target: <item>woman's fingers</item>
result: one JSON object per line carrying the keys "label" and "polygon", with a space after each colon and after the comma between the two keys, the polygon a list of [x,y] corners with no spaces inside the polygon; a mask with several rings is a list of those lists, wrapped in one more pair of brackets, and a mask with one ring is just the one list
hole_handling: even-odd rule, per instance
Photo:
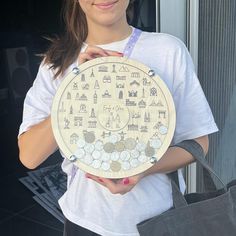
{"label": "woman's fingers", "polygon": [[95,46],[88,46],[84,52],[80,54],[78,58],[79,64],[81,64],[89,60],[91,60],[99,57],[114,56],[123,56],[123,54],[119,52],[110,50],[105,50],[99,47]]}
{"label": "woman's fingers", "polygon": [[99,183],[100,184],[104,186],[106,186],[102,179],[96,176],[86,173],[86,176],[87,178]]}
{"label": "woman's fingers", "polygon": [[79,64],[81,64],[89,60],[91,60],[98,57],[108,56],[108,55],[105,50],[96,46],[88,46],[84,52],[82,53],[80,53],[78,60],[79,60]]}
{"label": "woman's fingers", "polygon": [[[104,186],[113,194],[125,194],[131,190],[136,184],[138,181],[138,175],[130,178],[117,179],[116,181],[113,179],[104,178],[92,175],[93,174],[86,173],[86,177]],[[130,180],[133,178],[134,182]]]}
{"label": "woman's fingers", "polygon": [[95,59],[93,57],[86,53],[81,53],[79,56],[79,64],[81,64],[89,60]]}
{"label": "woman's fingers", "polygon": [[87,53],[90,55],[94,55],[95,54],[103,56],[108,56],[108,53],[106,52],[107,51],[99,47],[95,46],[88,46],[85,51]]}
{"label": "woman's fingers", "polygon": [[124,54],[116,51],[108,50],[106,50],[107,54],[110,56],[118,56],[122,57],[123,55]]}
{"label": "woman's fingers", "polygon": [[120,193],[124,191],[121,187],[119,183],[119,185],[114,182],[115,181],[107,178],[104,178],[92,175],[93,174],[86,173],[85,176],[89,179],[91,179],[96,182],[108,188],[110,192],[112,192],[114,194]]}
{"label": "woman's fingers", "polygon": [[100,178],[102,181],[103,185],[107,187],[112,194],[121,194],[121,195],[125,194],[131,190],[134,186],[135,185],[129,184],[128,178],[121,179],[117,181],[115,181],[111,179],[104,178]]}

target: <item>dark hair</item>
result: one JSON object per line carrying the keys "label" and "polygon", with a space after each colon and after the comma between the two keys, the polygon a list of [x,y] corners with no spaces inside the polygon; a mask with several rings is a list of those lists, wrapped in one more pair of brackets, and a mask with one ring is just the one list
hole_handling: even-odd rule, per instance
{"label": "dark hair", "polygon": [[[62,13],[63,19],[65,23],[65,32],[60,38],[58,35],[55,39],[51,39],[52,43],[45,55],[44,63],[51,65],[51,68],[56,69],[55,78],[56,78],[66,70],[70,64],[72,64],[76,59],[81,49],[83,42],[87,39],[88,30],[87,23],[85,15],[78,2],[78,0],[64,0],[62,9]],[[132,18],[132,7],[135,0],[131,0],[127,9],[127,15],[129,21],[131,16]]]}

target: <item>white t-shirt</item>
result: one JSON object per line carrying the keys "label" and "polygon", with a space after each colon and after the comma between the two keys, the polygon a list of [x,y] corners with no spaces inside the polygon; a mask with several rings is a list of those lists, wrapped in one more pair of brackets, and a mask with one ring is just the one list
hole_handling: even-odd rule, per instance
{"label": "white t-shirt", "polygon": [[[86,178],[83,171],[78,170],[71,184],[59,201],[59,203],[65,216],[71,221],[96,233],[105,236],[135,236],[139,235],[135,225],[144,220],[159,214],[170,208],[172,204],[171,186],[168,177],[164,174],[156,174],[143,178],[131,191],[124,195],[118,195],[110,193],[108,189],[91,180]],[[189,54],[184,44],[174,37],[166,34],[142,32],[140,37],[134,48],[130,58],[141,62],[155,71],[164,81],[172,93],[176,108],[177,115],[176,128],[172,143],[174,144],[183,140],[195,138],[215,132],[218,130],[210,109],[195,73],[193,64]],[[41,65],[37,76],[32,87],[27,94],[24,105],[23,121],[19,133],[26,131],[33,125],[38,123],[43,120],[50,114],[51,110],[52,100],[60,83],[65,76],[61,76],[55,80],[53,77],[54,71],[47,65]],[[105,49],[109,49],[123,52],[125,46],[129,38],[121,41],[99,46]],[[68,182],[70,181],[73,164],[66,159],[62,163],[63,170],[68,174]],[[179,170],[181,190],[184,191],[185,187],[183,176]],[[77,64],[73,63],[65,73],[66,75]]]}

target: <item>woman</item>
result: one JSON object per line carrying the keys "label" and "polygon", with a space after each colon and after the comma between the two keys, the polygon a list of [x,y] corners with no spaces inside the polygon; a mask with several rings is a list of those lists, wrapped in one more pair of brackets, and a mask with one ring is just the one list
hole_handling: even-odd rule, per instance
{"label": "woman", "polygon": [[[195,73],[193,64],[187,50],[182,42],[172,36],[164,34],[142,32],[140,36],[136,38],[133,50],[128,53],[124,50],[136,30],[127,23],[126,12],[127,8],[131,3],[127,0],[67,0],[65,3],[64,12],[66,27],[65,35],[54,42],[46,54],[45,59],[41,65],[33,86],[29,91],[25,99],[23,119],[19,134],[20,161],[27,167],[33,169],[40,164],[58,148],[53,135],[50,120],[50,110],[53,98],[60,83],[68,72],[77,65],[97,57],[108,56],[123,56],[124,51],[130,58],[141,62],[154,70],[165,82],[172,94],[175,103],[177,115],[176,128],[172,144],[188,139],[195,139],[202,147],[207,154],[208,149],[208,134],[216,132],[217,128],[211,112]],[[101,178],[83,172],[79,169],[72,180],[72,171],[73,165],[66,158],[61,166],[68,176],[68,189],[59,201],[60,206],[67,220],[65,226],[65,235],[78,235],[133,236],[139,235],[135,224],[165,211],[172,206],[171,185],[166,173],[182,168],[194,160],[190,153],[178,147],[170,147],[161,159],[152,167],[142,174],[123,179],[115,182],[109,179]],[[183,176],[179,170],[179,178],[181,190],[184,191],[185,187]]]}

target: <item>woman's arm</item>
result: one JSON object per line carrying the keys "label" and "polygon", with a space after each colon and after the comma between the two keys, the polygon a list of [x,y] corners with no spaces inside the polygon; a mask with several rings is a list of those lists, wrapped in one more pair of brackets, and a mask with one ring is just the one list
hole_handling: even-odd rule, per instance
{"label": "woman's arm", "polygon": [[45,160],[57,149],[57,145],[53,134],[51,124],[51,120],[50,116],[38,124],[33,126],[27,131],[19,136],[18,140],[19,152],[20,161],[21,161],[23,165],[30,169],[34,169],[38,166]]}
{"label": "woman's arm", "polygon": [[[185,150],[181,148],[177,147],[170,147],[164,155],[158,162],[145,172],[144,173],[145,176],[156,173],[166,173],[171,172],[177,169],[184,167],[189,164],[195,161],[194,157],[188,152]],[[208,137],[207,135],[195,139],[202,147],[206,156],[208,150],[209,142]]]}

